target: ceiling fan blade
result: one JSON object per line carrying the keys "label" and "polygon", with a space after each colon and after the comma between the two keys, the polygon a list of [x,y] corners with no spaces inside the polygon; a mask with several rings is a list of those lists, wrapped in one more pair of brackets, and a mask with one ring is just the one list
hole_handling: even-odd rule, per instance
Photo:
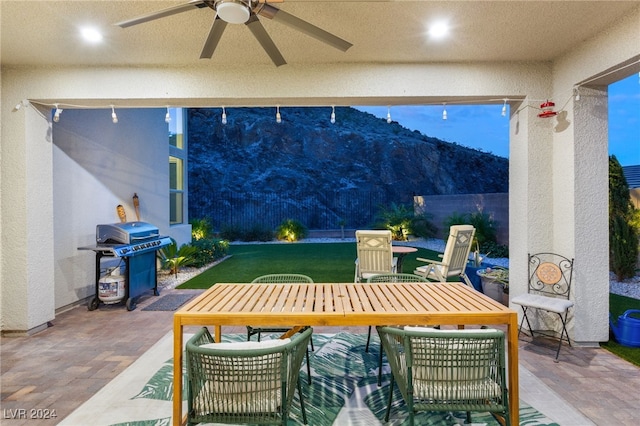
{"label": "ceiling fan blade", "polygon": [[245,25],[249,28],[254,36],[258,41],[276,66],[280,66],[287,63],[268,34],[259,20],[256,15],[252,13]]}
{"label": "ceiling fan blade", "polygon": [[190,0],[188,3],[168,8],[131,19],[119,22],[113,25],[121,26],[121,28],[125,28],[150,21],[180,13],[196,8],[208,7],[204,0]]}
{"label": "ceiling fan blade", "polygon": [[227,22],[223,20],[216,16],[213,22],[206,40],[201,52],[200,59],[210,59],[212,56],[218,44],[227,25]]}
{"label": "ceiling fan blade", "polygon": [[256,13],[260,15],[293,28],[344,52],[354,45],[312,24],[270,5],[265,3],[258,6]]}

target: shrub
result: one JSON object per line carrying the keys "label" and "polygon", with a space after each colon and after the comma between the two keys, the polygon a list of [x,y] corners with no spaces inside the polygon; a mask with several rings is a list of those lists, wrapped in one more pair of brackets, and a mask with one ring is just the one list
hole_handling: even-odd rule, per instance
{"label": "shrub", "polygon": [[435,225],[430,221],[430,215],[424,214],[414,216],[411,222],[410,227],[410,231],[409,233],[417,237],[429,238],[433,238],[436,234],[436,230]]}
{"label": "shrub", "polygon": [[451,226],[469,224],[468,214],[462,214],[454,212],[446,218],[443,223],[443,240],[447,241],[449,233],[449,229]]}
{"label": "shrub", "polygon": [[213,231],[213,228],[208,218],[204,218],[200,219],[193,219],[189,221],[192,227],[192,239],[196,241],[210,237]]}
{"label": "shrub", "polygon": [[223,225],[220,232],[220,236],[224,239],[228,241],[237,241],[242,239],[243,233],[241,229],[238,225]]}
{"label": "shrub", "polygon": [[249,229],[243,229],[237,225],[224,225],[220,231],[220,235],[224,240],[231,241],[262,241],[264,242],[273,240],[273,231],[263,225],[255,225]]}
{"label": "shrub", "polygon": [[475,236],[476,240],[482,249],[484,244],[497,242],[497,231],[494,220],[487,214],[480,212],[476,212],[468,215],[469,224],[473,225],[476,230]]}
{"label": "shrub", "polygon": [[410,226],[414,216],[413,210],[403,204],[392,203],[389,207],[382,205],[376,215],[376,227],[383,228],[391,231],[393,240],[407,240],[407,236],[410,232]]}
{"label": "shrub", "polygon": [[[468,214],[460,214],[455,212],[447,218],[444,223],[446,231],[451,226],[456,225],[469,224],[475,227],[474,247],[478,243],[481,251],[486,252],[488,245],[494,249],[497,245],[497,231],[495,223],[491,217],[485,213],[479,212]],[[445,238],[445,241],[448,236],[448,231]]]}
{"label": "shrub", "polygon": [[634,277],[638,255],[638,233],[632,224],[635,216],[635,212],[630,198],[628,186],[621,167],[615,156],[610,156],[609,161],[609,216],[610,268],[616,275],[619,280]]}
{"label": "shrub", "polygon": [[255,225],[248,230],[242,232],[241,239],[243,241],[260,241],[265,242],[273,240],[274,236],[273,230],[263,225]]}
{"label": "shrub", "polygon": [[308,234],[307,228],[300,222],[296,220],[292,219],[286,219],[277,227],[276,232],[276,237],[278,240],[295,241],[305,238]]}
{"label": "shrub", "polygon": [[500,258],[509,258],[509,247],[506,245],[497,244],[496,242],[486,242],[480,246],[480,251],[485,257]]}
{"label": "shrub", "polygon": [[225,240],[214,238],[204,238],[193,242],[192,244],[197,250],[193,257],[193,266],[198,267],[198,268],[209,264],[216,260],[221,258],[227,255],[229,246],[229,242]]}
{"label": "shrub", "polygon": [[170,273],[175,274],[176,278],[180,267],[193,265],[194,257],[198,249],[188,244],[184,244],[178,250],[176,241],[172,239],[172,243],[163,247],[157,252],[162,262],[163,268],[170,270]]}

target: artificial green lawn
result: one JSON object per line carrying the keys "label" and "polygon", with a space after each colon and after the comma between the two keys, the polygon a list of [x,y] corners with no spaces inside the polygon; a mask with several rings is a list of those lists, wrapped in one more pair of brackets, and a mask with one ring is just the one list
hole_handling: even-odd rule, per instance
{"label": "artificial green lawn", "polygon": [[[356,245],[354,241],[347,243],[305,243],[232,245],[229,249],[230,258],[180,285],[178,289],[204,289],[221,282],[250,282],[257,276],[274,273],[298,273],[310,276],[316,282],[353,282],[355,269],[354,263],[356,256]],[[404,258],[403,272],[412,272],[418,265],[425,264],[417,261],[416,257],[438,259],[438,252],[419,248],[417,252],[409,254]]]}
{"label": "artificial green lawn", "polygon": [[[301,273],[309,276],[316,282],[352,282],[354,277],[354,261],[356,257],[356,244],[352,243],[308,243],[232,245],[229,250],[230,258],[180,285],[178,289],[206,289],[219,282],[250,282],[258,276],[273,273]],[[640,367],[640,348],[625,347],[617,343],[612,336],[609,342],[602,344],[603,348]],[[640,309],[640,301],[632,298],[610,294],[610,311],[615,319],[629,309]],[[417,266],[425,263],[416,261],[417,257],[438,259],[438,252],[419,248],[418,252],[409,254],[404,259],[403,271],[411,273]]]}

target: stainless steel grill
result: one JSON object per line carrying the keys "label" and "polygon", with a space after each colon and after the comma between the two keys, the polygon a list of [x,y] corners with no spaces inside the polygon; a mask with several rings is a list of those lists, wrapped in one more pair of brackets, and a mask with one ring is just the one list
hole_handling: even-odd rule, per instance
{"label": "stainless steel grill", "polygon": [[121,257],[125,263],[125,297],[127,310],[133,310],[136,306],[136,299],[148,290],[153,290],[154,295],[158,296],[156,266],[156,251],[172,242],[168,236],[160,236],[158,228],[151,224],[139,221],[108,224],[101,224],[96,226],[96,244],[92,246],[79,247],[80,250],[93,250],[96,254],[96,296],[89,302],[88,309],[93,310],[97,309],[101,301],[99,294],[99,289],[101,274],[101,263],[103,257]]}
{"label": "stainless steel grill", "polygon": [[126,222],[124,223],[105,224],[97,225],[96,230],[96,244],[95,248],[105,251],[110,251],[116,256],[122,257],[138,255],[150,251],[155,251],[164,246],[171,244],[171,238],[160,236],[158,228],[146,222]]}

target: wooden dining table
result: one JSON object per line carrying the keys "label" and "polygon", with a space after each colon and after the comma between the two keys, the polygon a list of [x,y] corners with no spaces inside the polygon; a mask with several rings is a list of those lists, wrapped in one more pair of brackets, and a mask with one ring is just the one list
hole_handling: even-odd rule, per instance
{"label": "wooden dining table", "polygon": [[174,313],[174,362],[173,425],[181,425],[187,421],[183,416],[183,373],[184,327],[189,326],[213,326],[216,342],[221,340],[222,326],[242,326],[247,324],[290,327],[297,326],[366,326],[410,324],[454,326],[479,325],[505,325],[507,330],[508,381],[510,412],[512,424],[519,424],[519,414],[517,313],[462,283],[307,283],[285,284],[223,283],[216,284]]}

